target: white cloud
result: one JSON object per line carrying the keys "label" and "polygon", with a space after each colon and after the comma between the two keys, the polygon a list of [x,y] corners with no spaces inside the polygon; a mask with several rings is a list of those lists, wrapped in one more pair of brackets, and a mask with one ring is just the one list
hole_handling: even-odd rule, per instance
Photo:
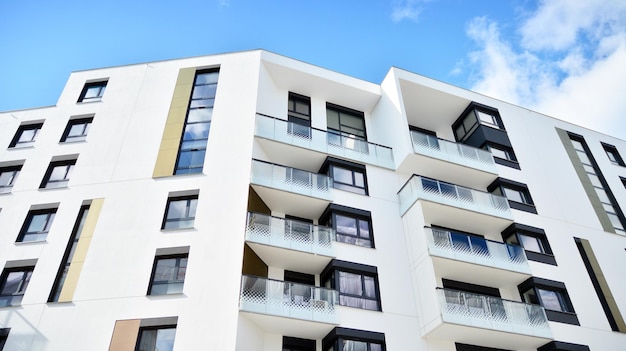
{"label": "white cloud", "polygon": [[399,22],[405,19],[416,21],[418,19],[421,12],[423,3],[429,0],[395,0],[393,6],[391,17],[394,22]]}
{"label": "white cloud", "polygon": [[626,17],[626,1],[620,0],[573,2],[565,0],[554,0],[541,3],[535,12],[530,14],[519,28],[520,37],[518,41],[503,38],[497,24],[483,17],[472,20],[467,27],[467,35],[477,44],[477,50],[469,54],[470,79],[471,89],[507,101],[524,106],[555,117],[626,139],[626,124],[623,119],[626,109],[626,21],[618,21]]}

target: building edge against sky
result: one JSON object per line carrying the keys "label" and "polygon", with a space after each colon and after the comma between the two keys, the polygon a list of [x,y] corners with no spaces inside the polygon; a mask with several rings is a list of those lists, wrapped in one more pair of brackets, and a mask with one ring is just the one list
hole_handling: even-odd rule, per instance
{"label": "building edge against sky", "polygon": [[225,350],[390,350],[613,350],[626,343],[626,288],[621,267],[626,263],[625,219],[620,204],[626,203],[625,141],[394,67],[379,85],[262,50],[257,50],[73,72],[55,106],[0,112],[0,344],[7,350],[192,350],[201,348]]}

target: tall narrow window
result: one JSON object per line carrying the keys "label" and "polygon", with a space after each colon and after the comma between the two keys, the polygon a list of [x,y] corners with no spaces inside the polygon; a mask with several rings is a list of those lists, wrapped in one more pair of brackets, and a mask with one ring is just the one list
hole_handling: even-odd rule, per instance
{"label": "tall narrow window", "polygon": [[41,241],[45,240],[52,224],[56,213],[57,208],[49,208],[51,209],[31,210],[28,214],[25,222],[18,237],[17,242]]}
{"label": "tall narrow window", "polygon": [[91,102],[100,101],[103,95],[107,85],[107,80],[102,81],[86,83],[83,88],[79,97],[78,102]]}
{"label": "tall narrow window", "polygon": [[69,121],[63,134],[60,142],[72,142],[83,141],[85,140],[94,117],[89,117],[87,118],[73,119]]}
{"label": "tall narrow window", "polygon": [[40,186],[40,188],[50,189],[55,188],[67,187],[68,183],[76,162],[76,158],[71,160],[67,160],[61,161],[51,162],[45,175]]}
{"label": "tall narrow window", "polygon": [[311,137],[311,105],[310,98],[305,96],[290,92],[289,94],[288,107],[288,116],[289,128],[288,132],[294,135],[309,138]]}
{"label": "tall narrow window", "polygon": [[168,326],[150,327],[140,328],[137,343],[135,350],[138,351],[172,351],[173,348],[176,330],[176,325]]}
{"label": "tall narrow window", "polygon": [[191,196],[171,197],[168,199],[167,206],[162,226],[162,229],[173,229],[192,228],[194,225],[198,197],[196,194]]}
{"label": "tall narrow window", "polygon": [[19,306],[30,281],[34,268],[35,267],[16,267],[14,268],[6,268],[0,277],[0,307],[9,306]]}
{"label": "tall narrow window", "polygon": [[210,128],[219,74],[219,70],[210,70],[206,71],[197,71],[195,79],[182,138],[176,163],[175,174],[201,173],[203,168],[204,161]]}
{"label": "tall narrow window", "polygon": [[89,205],[85,205],[80,208],[78,216],[71,234],[60,266],[50,295],[47,302],[58,302],[64,283],[68,273],[71,262],[77,246],[84,225],[89,212]]}
{"label": "tall narrow window", "polygon": [[0,167],[0,194],[7,193],[11,192],[11,190],[21,170],[22,165],[16,165],[14,166]]}
{"label": "tall narrow window", "polygon": [[33,146],[38,135],[44,123],[35,123],[33,124],[29,124],[21,125],[18,129],[14,137],[9,145],[10,148],[17,148]]}

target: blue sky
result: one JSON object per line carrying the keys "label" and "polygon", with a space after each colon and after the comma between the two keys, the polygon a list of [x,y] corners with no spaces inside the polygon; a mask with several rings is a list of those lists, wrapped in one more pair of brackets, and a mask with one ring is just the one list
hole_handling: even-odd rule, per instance
{"label": "blue sky", "polygon": [[551,1],[471,0],[341,0],[330,1],[176,0],[106,0],[98,2],[24,0],[0,2],[0,111],[54,105],[71,71],[183,57],[261,48],[376,83],[380,82],[392,65],[455,85],[470,89],[625,139],[626,135],[626,23],[626,0]]}

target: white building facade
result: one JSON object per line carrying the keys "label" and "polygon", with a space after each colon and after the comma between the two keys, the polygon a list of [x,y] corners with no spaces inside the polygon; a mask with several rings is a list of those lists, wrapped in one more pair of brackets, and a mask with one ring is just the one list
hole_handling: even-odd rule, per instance
{"label": "white building facade", "polygon": [[55,106],[0,112],[0,350],[91,350],[386,351],[621,350],[626,344],[626,284],[621,267],[626,266],[626,221],[620,205],[626,206],[626,141],[392,67],[380,86],[269,52],[258,50],[73,72]]}

